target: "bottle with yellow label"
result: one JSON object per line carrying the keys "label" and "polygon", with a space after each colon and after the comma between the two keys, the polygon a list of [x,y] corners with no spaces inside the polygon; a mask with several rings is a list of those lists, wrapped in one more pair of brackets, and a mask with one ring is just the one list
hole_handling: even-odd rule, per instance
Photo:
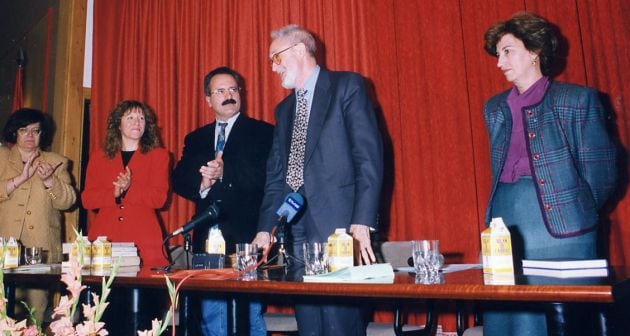
{"label": "bottle with yellow label", "polygon": [[[76,239],[71,248],[71,256],[77,259],[83,266],[83,268],[89,268],[91,264],[92,254],[92,246],[87,236],[81,236]],[[80,257],[79,252],[79,245],[83,246],[82,247],[82,253],[83,261],[79,260]],[[78,242],[81,241],[81,244]]]}
{"label": "bottle with yellow label", "polygon": [[92,268],[107,268],[112,266],[112,244],[108,241],[106,236],[99,236],[92,244]]}
{"label": "bottle with yellow label", "polygon": [[328,243],[327,247],[329,270],[332,272],[344,268],[354,266],[353,247],[353,237],[347,234],[345,228],[337,228],[333,234],[328,237]]}
{"label": "bottle with yellow label", "polygon": [[487,284],[514,284],[514,270],[512,252],[511,238],[509,230],[501,218],[493,218],[488,228],[482,232],[481,236],[484,279]]}
{"label": "bottle with yellow label", "polygon": [[10,237],[6,243],[4,251],[3,250],[4,256],[4,268],[17,268],[19,265],[20,247],[18,243],[14,237]]}
{"label": "bottle with yellow label", "polygon": [[218,226],[219,225],[215,225],[210,228],[207,240],[206,241],[206,253],[218,255],[217,264],[217,268],[224,268],[224,261],[226,250],[225,245],[225,241],[221,231]]}

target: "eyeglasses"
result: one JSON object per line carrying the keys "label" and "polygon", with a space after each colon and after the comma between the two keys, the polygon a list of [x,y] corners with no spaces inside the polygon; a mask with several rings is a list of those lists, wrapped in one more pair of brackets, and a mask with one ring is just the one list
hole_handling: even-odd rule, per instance
{"label": "eyeglasses", "polygon": [[227,88],[221,88],[210,92],[211,95],[214,95],[225,96],[226,93],[232,94],[232,95],[240,92],[241,88],[239,87],[231,87]]}
{"label": "eyeglasses", "polygon": [[275,53],[271,56],[270,61],[270,62],[279,66],[282,60],[282,59],[280,55],[284,52],[298,45],[300,43],[297,43],[293,45]]}
{"label": "eyeglasses", "polygon": [[35,136],[39,136],[41,133],[41,129],[37,128],[28,129],[25,127],[23,127],[18,129],[18,133],[22,136],[29,134],[30,135]]}

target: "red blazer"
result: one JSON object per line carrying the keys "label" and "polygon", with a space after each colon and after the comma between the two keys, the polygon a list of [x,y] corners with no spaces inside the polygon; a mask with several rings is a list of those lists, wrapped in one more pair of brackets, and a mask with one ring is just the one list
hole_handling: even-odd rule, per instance
{"label": "red blazer", "polygon": [[92,153],[88,165],[84,191],[81,196],[84,208],[98,211],[96,218],[89,226],[88,233],[91,242],[98,236],[107,236],[111,242],[134,242],[138,248],[139,254],[145,266],[156,266],[165,265],[167,261],[162,253],[163,232],[155,210],[163,207],[166,201],[169,187],[169,154],[165,149],[157,148],[144,154],[139,151],[134,153],[128,165],[131,171],[131,184],[120,204],[115,203],[113,182],[117,179],[118,174],[124,171],[121,155],[118,153],[113,159],[109,159],[102,150]]}

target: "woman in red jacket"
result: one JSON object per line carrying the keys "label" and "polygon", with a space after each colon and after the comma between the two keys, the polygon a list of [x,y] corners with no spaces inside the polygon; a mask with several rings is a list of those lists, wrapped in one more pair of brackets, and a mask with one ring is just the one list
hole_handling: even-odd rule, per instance
{"label": "woman in red jacket", "polygon": [[126,100],[119,103],[110,114],[108,118],[108,128],[102,150],[90,154],[82,200],[84,208],[98,211],[94,222],[89,226],[88,235],[91,242],[99,236],[107,236],[111,242],[135,242],[144,267],[165,265],[167,261],[162,252],[163,231],[155,211],[164,206],[167,198],[169,169],[169,153],[160,146],[155,114],[148,106],[138,101]]}

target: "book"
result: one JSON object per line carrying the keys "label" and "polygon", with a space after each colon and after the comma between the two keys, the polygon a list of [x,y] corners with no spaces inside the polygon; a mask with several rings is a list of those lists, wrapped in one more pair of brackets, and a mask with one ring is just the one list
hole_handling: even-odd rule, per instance
{"label": "book", "polygon": [[604,268],[608,267],[607,259],[587,259],[583,260],[577,259],[523,259],[522,262],[523,267],[534,268],[540,268],[562,270],[576,269],[599,268]]}
{"label": "book", "polygon": [[[137,249],[134,242],[112,242],[112,251],[118,250],[119,251],[136,251],[137,253]],[[62,254],[68,254],[70,253],[72,248],[73,242],[66,242],[62,244]]]}
{"label": "book", "polygon": [[344,268],[336,271],[318,275],[307,275],[303,276],[303,281],[306,282],[333,283],[394,283],[394,272],[392,266],[387,263],[385,264],[376,264],[350,267]]}
{"label": "book", "polygon": [[137,256],[137,251],[122,251],[113,249],[112,252],[112,258],[120,257]]}
{"label": "book", "polygon": [[[52,270],[52,264],[35,264],[33,265],[21,265],[16,268],[9,269],[8,272],[13,273],[21,272],[26,273],[46,273]],[[7,272],[6,269],[5,272]]]}
{"label": "book", "polygon": [[[140,270],[140,266],[120,266],[116,275],[117,277],[123,277],[136,276]],[[112,268],[100,268],[96,269],[90,269],[90,275],[101,276],[107,276],[111,275]]]}
{"label": "book", "polygon": [[523,267],[523,274],[527,276],[542,276],[560,278],[568,278],[591,277],[608,277],[608,268],[596,268],[564,269],[533,268],[529,268]]}
{"label": "book", "polygon": [[[120,257],[112,257],[112,267],[119,259],[120,261],[119,266],[121,267],[132,266],[138,266],[141,264],[141,260],[139,256],[124,256]],[[62,265],[63,268],[70,267],[69,265],[69,261],[64,261],[63,260]],[[85,267],[90,267],[90,265],[86,265]]]}
{"label": "book", "polygon": [[141,262],[140,257],[138,256],[121,256],[119,257],[112,257],[112,265],[114,265],[119,259],[120,261],[120,266],[139,266]]}

